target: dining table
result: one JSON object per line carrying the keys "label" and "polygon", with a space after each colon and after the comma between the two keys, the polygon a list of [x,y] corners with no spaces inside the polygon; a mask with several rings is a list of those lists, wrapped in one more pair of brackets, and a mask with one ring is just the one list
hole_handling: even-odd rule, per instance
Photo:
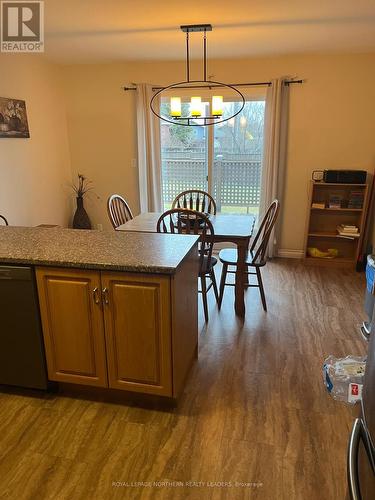
{"label": "dining table", "polygon": [[[234,306],[236,315],[240,317],[245,317],[245,289],[247,282],[247,277],[246,273],[247,269],[246,262],[249,244],[253,231],[255,219],[254,215],[228,214],[220,214],[213,215],[208,215],[214,229],[214,242],[219,243],[226,242],[235,244],[237,247],[237,253],[238,259],[236,268],[235,283],[235,299]],[[148,232],[152,233],[157,232],[157,222],[162,213],[160,212],[145,212],[136,216],[124,224],[120,225],[117,229],[118,231],[137,232]]]}

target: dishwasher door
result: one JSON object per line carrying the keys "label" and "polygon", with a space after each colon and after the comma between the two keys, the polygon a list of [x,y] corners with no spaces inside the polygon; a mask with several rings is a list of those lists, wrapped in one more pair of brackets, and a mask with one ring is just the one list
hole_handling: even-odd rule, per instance
{"label": "dishwasher door", "polygon": [[47,378],[45,358],[35,278],[33,269],[29,267],[0,266],[0,384],[39,389],[47,389]]}

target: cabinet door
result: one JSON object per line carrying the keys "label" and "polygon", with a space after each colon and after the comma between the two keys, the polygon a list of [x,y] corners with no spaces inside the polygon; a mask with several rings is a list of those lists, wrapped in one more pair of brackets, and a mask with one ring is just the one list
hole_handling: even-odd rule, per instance
{"label": "cabinet door", "polygon": [[88,271],[37,268],[37,280],[49,379],[57,381],[105,387],[107,383],[105,348],[105,341],[101,298],[100,273]]}
{"label": "cabinet door", "polygon": [[171,343],[170,282],[169,277],[165,276],[127,274],[123,273],[102,273],[102,282],[104,297],[104,312],[109,382],[110,387],[124,390],[168,396],[172,396]]}

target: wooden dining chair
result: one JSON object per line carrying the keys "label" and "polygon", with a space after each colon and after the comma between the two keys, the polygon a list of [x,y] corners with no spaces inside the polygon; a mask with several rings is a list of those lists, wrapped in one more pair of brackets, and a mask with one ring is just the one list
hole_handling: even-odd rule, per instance
{"label": "wooden dining chair", "polygon": [[[199,271],[198,275],[201,285],[201,290],[198,291],[202,294],[204,313],[206,323],[208,320],[208,313],[207,292],[213,287],[216,300],[218,304],[219,296],[214,267],[217,263],[217,259],[212,256],[214,241],[214,230],[209,218],[199,211],[192,210],[185,208],[174,208],[163,213],[158,220],[157,225],[157,233],[188,234],[193,234],[200,235],[199,248]],[[211,280],[207,287],[207,278]]]}
{"label": "wooden dining chair", "polygon": [[174,200],[172,204],[172,208],[187,208],[191,210],[195,210],[199,212],[211,214],[216,216],[216,203],[212,196],[208,193],[202,190],[186,190],[188,191],[181,192]]}
{"label": "wooden dining chair", "polygon": [[[245,285],[246,288],[253,287],[259,288],[264,311],[267,311],[267,306],[263,283],[260,268],[266,264],[267,260],[267,250],[271,234],[279,213],[280,205],[278,200],[274,200],[269,207],[260,225],[256,235],[250,247],[246,260],[246,275],[247,281]],[[236,267],[237,263],[237,249],[228,249],[220,250],[219,259],[223,265],[220,283],[219,308],[221,307],[225,286],[235,286],[234,284],[226,283],[226,278],[227,274],[235,274],[237,270],[228,270],[229,265]],[[250,284],[250,275],[254,275],[258,278],[255,284]],[[255,271],[248,271],[249,267],[255,269]]]}
{"label": "wooden dining chair", "polygon": [[125,199],[121,196],[117,194],[114,194],[109,197],[107,204],[107,208],[109,217],[112,225],[114,229],[118,228],[121,225],[134,218],[131,210],[128,204]]}
{"label": "wooden dining chair", "polygon": [[9,225],[7,220],[4,216],[0,215],[0,223],[1,225],[5,225],[7,226]]}

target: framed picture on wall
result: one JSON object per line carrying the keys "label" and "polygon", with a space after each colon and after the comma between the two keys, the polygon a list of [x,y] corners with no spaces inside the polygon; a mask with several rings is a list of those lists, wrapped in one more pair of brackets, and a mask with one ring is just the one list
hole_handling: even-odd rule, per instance
{"label": "framed picture on wall", "polygon": [[30,138],[25,101],[16,99],[0,97],[0,138]]}

